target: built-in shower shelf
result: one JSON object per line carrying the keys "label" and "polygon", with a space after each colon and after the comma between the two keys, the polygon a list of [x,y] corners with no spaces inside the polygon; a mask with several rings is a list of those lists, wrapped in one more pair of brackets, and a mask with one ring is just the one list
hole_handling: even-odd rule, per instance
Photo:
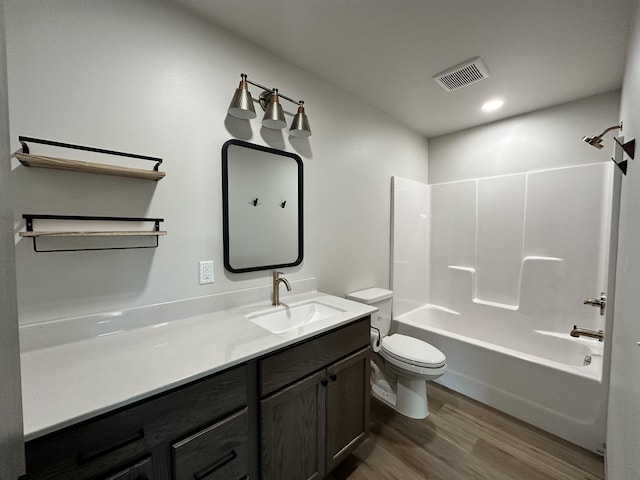
{"label": "built-in shower shelf", "polygon": [[142,169],[76,160],[57,158],[39,155],[28,154],[17,152],[16,157],[25,167],[32,167],[52,169],[97,174],[135,178],[156,181],[158,181],[165,177],[165,173],[160,171]]}
{"label": "built-in shower shelf", "polygon": [[518,284],[518,294],[513,303],[507,303],[488,299],[478,296],[478,273],[475,267],[462,266],[458,265],[448,265],[447,268],[451,270],[461,272],[469,279],[468,288],[468,292],[470,299],[473,303],[503,310],[518,311],[521,307],[522,294],[521,290],[522,286],[524,272],[528,265],[536,264],[557,265],[561,264],[564,260],[558,257],[536,256],[525,256],[521,261]]}
{"label": "built-in shower shelf", "polygon": [[519,310],[519,305],[505,304],[506,303],[485,300],[475,297],[472,300],[473,303],[492,307],[502,309],[508,310],[515,311]]}

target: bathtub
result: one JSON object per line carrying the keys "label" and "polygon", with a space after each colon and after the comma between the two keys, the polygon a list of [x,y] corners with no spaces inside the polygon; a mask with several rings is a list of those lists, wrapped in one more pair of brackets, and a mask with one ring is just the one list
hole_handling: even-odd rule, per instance
{"label": "bathtub", "polygon": [[438,383],[592,451],[602,454],[605,438],[607,389],[603,382],[603,343],[591,339],[573,338],[568,334],[534,329],[529,325],[530,319],[515,312],[504,313],[487,308],[484,312],[476,307],[474,315],[467,315],[432,305],[425,305],[394,318],[393,330],[426,341],[444,352],[447,357],[448,372],[438,379]]}

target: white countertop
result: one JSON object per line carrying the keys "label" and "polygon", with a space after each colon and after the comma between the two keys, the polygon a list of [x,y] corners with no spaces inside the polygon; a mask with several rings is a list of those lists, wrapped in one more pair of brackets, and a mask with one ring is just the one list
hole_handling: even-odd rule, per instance
{"label": "white countertop", "polygon": [[[107,331],[88,338],[25,351],[21,354],[22,386],[25,440],[30,440],[78,422],[209,375],[350,322],[376,311],[375,307],[316,292],[289,296],[281,302],[284,307],[271,307],[270,303],[264,301],[245,306],[191,316],[187,318],[148,325],[132,329]],[[314,299],[344,311],[328,318],[281,334],[274,334],[252,323],[244,315],[260,310],[281,308]]]}

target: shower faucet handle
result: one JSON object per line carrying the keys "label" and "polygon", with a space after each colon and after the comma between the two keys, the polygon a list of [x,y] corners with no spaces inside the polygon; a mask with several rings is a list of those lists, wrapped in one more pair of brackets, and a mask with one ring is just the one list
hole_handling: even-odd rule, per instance
{"label": "shower faucet handle", "polygon": [[600,316],[604,316],[606,305],[606,297],[605,292],[601,292],[600,298],[598,299],[592,298],[588,298],[584,300],[583,304],[586,305],[595,306],[600,308]]}

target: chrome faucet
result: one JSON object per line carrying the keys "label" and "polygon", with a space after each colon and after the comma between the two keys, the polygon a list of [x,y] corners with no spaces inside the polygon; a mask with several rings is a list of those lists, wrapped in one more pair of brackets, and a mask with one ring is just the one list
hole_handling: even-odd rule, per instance
{"label": "chrome faucet", "polygon": [[604,292],[601,292],[600,298],[598,299],[592,298],[588,298],[584,300],[583,304],[586,305],[595,306],[600,308],[600,316],[604,316],[605,312],[606,302],[606,296]]}
{"label": "chrome faucet", "polygon": [[284,272],[273,271],[273,287],[272,306],[280,306],[280,296],[279,291],[280,283],[284,283],[285,287],[286,287],[287,291],[291,292],[291,287],[287,279],[279,276]]}
{"label": "chrome faucet", "polygon": [[599,342],[603,342],[604,334],[603,330],[598,330],[598,331],[579,328],[575,324],[569,335],[575,337],[585,336],[592,338],[597,338]]}

